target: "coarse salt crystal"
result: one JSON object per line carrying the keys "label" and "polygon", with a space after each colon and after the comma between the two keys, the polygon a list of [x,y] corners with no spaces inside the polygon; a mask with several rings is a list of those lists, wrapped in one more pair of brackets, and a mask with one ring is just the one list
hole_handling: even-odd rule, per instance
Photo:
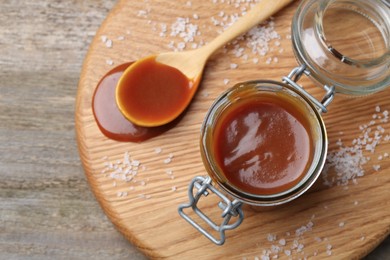
{"label": "coarse salt crystal", "polygon": [[270,234],[267,235],[267,239],[270,243],[271,242],[276,240],[276,235]]}
{"label": "coarse salt crystal", "polygon": [[154,151],[156,154],[160,154],[162,152],[162,148],[158,147],[154,149]]}
{"label": "coarse salt crystal", "polygon": [[133,160],[131,163],[132,166],[134,166],[138,167],[140,165],[140,161],[136,160]]}
{"label": "coarse salt crystal", "polygon": [[344,222],[340,222],[339,225],[339,227],[344,227],[345,223]]}
{"label": "coarse salt crystal", "polygon": [[224,79],[223,81],[225,86],[226,85],[229,83],[229,79]]}
{"label": "coarse salt crystal", "polygon": [[373,169],[376,171],[379,171],[381,167],[380,165],[373,165]]}
{"label": "coarse salt crystal", "polygon": [[376,106],[375,109],[375,111],[379,113],[381,111],[380,106]]}
{"label": "coarse salt crystal", "polygon": [[172,160],[171,158],[168,158],[163,161],[165,164],[169,164]]}
{"label": "coarse salt crystal", "polygon": [[230,69],[235,69],[239,66],[237,64],[233,63],[230,64]]}
{"label": "coarse salt crystal", "polygon": [[112,40],[108,39],[105,43],[107,48],[111,48],[113,45],[113,44]]}
{"label": "coarse salt crystal", "polygon": [[137,12],[137,16],[140,17],[147,17],[148,13],[146,10],[140,10]]}
{"label": "coarse salt crystal", "polygon": [[285,246],[286,244],[286,240],[284,239],[280,239],[279,242],[280,245]]}

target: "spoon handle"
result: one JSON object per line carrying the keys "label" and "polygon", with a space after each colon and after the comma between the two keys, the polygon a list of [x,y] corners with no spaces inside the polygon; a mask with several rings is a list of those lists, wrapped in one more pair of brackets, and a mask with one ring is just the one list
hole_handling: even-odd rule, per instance
{"label": "spoon handle", "polygon": [[203,47],[208,57],[212,54],[218,49],[233,39],[242,34],[246,32],[256,25],[266,20],[272,15],[290,3],[295,0],[261,0],[258,4],[252,7],[250,11],[249,11],[221,34],[208,44]]}

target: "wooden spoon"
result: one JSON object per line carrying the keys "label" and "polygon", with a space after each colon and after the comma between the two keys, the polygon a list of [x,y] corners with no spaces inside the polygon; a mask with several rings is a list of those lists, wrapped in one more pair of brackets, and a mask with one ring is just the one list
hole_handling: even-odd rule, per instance
{"label": "wooden spoon", "polygon": [[[118,83],[116,90],[116,101],[119,109],[126,118],[137,125],[149,127],[161,126],[170,122],[176,118],[184,111],[191,101],[197,89],[207,60],[215,51],[230,41],[268,18],[294,0],[262,0],[257,5],[253,6],[251,10],[221,34],[208,44],[196,50],[181,52],[172,52],[164,53],[141,59],[130,66],[123,74]],[[173,86],[176,84],[175,79],[183,79],[187,80],[187,85],[183,80],[179,81],[185,86]],[[173,76],[169,76],[171,72]]]}

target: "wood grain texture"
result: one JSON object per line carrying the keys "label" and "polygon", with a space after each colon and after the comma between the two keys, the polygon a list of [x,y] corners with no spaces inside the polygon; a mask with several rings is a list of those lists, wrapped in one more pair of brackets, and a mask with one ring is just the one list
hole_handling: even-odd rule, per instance
{"label": "wood grain texture", "polygon": [[[107,14],[117,1],[111,0],[31,0],[27,1],[15,0],[1,0],[0,5],[0,259],[146,259],[114,227],[100,208],[88,185],[80,162],[75,139],[74,121],[75,99],[82,62],[93,36]],[[369,255],[366,259],[386,259],[389,255],[389,238],[379,248]],[[198,152],[189,149],[188,153]]]}
{"label": "wood grain texture", "polygon": [[[389,150],[390,142],[381,142],[369,163],[364,166],[366,173],[364,177],[358,179],[358,184],[326,187],[320,179],[314,188],[302,197],[284,206],[266,210],[245,206],[245,221],[238,229],[228,232],[228,240],[223,247],[215,247],[177,215],[177,206],[186,201],[187,185],[194,176],[205,174],[200,157],[198,143],[200,125],[208,108],[219,93],[226,89],[223,79],[229,79],[229,85],[240,81],[263,78],[278,80],[296,65],[288,38],[291,19],[297,4],[290,6],[275,16],[275,29],[281,36],[280,41],[283,51],[275,47],[258,64],[254,64],[251,58],[246,61],[222,50],[214,55],[207,66],[201,88],[184,117],[176,127],[161,136],[142,143],[121,143],[110,140],[100,133],[92,115],[91,104],[93,92],[99,80],[112,66],[153,54],[168,51],[171,37],[160,37],[162,23],[170,26],[179,17],[192,17],[195,12],[201,19],[189,20],[198,25],[202,32],[200,38],[207,42],[219,33],[210,21],[223,9],[227,13],[238,11],[228,6],[204,0],[188,5],[188,1],[146,1],[142,2],[120,1],[113,9],[98,31],[85,60],[80,80],[76,108],[76,126],[80,154],[88,180],[95,195],[106,213],[118,229],[145,254],[152,258],[183,259],[236,259],[260,257],[265,249],[271,250],[272,244],[267,238],[267,234],[275,234],[278,238],[285,237],[288,249],[293,243],[296,229],[311,222],[315,226],[299,240],[304,242],[304,252],[292,251],[294,258],[316,255],[319,259],[330,256],[342,259],[352,259],[364,257],[389,234],[390,228],[390,159],[381,160],[381,169],[375,173],[372,167],[377,161],[375,157]],[[377,105],[389,111],[390,88],[380,93],[362,98],[353,98],[338,96],[329,108],[330,112],[324,118],[329,132],[330,152],[337,150],[336,142],[340,137],[346,145],[359,136],[359,125],[369,123]],[[126,153],[134,160],[141,162],[138,173],[132,180],[124,181],[114,177],[122,177],[119,167],[126,167]],[[209,197],[204,206],[211,216],[218,217],[220,213],[215,207],[218,199]],[[302,84],[318,98],[323,93],[307,79],[303,79]],[[277,61],[266,64],[267,57],[278,57]],[[230,63],[240,64],[237,70],[230,69]],[[389,122],[382,124],[389,134]],[[113,46],[104,41],[105,37],[113,41]],[[163,162],[172,156],[171,163]]]}

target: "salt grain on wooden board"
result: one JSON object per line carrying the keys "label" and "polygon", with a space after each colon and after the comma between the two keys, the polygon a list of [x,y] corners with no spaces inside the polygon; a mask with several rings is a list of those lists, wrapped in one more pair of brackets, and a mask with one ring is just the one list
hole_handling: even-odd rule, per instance
{"label": "salt grain on wooden board", "polygon": [[105,43],[107,48],[112,48],[113,47],[113,43],[112,40],[108,39],[107,40]]}
{"label": "salt grain on wooden board", "polygon": [[[109,161],[109,158],[106,156],[102,158],[104,162],[103,163],[104,168],[101,172],[104,176],[109,178],[113,180],[112,187],[119,187],[118,182],[126,183],[128,186],[128,183],[138,183],[138,185],[143,186],[147,184],[146,180],[137,180],[136,177],[139,171],[139,166],[141,166],[141,162],[138,160],[132,159],[128,151],[123,154],[122,160]],[[117,191],[117,197],[124,197],[128,196],[128,191]],[[132,186],[130,186],[129,190],[133,190],[135,188]],[[141,167],[142,169],[146,169],[146,167]]]}
{"label": "salt grain on wooden board", "polygon": [[[361,135],[353,140],[351,146],[344,146],[340,139],[337,141],[338,149],[335,151],[328,152],[327,161],[322,174],[325,185],[329,186],[338,185],[347,185],[351,181],[356,184],[357,180],[356,178],[364,176],[365,172],[363,167],[371,158],[364,153],[367,152],[374,153],[376,148],[382,140],[387,141],[384,137],[385,130],[383,126],[378,124],[377,120],[370,120],[368,124],[359,125],[359,130],[361,131]],[[381,167],[378,163],[372,166],[374,171],[379,171]],[[329,173],[330,169],[334,169],[337,174],[334,176],[330,176]],[[375,110],[376,114],[381,112],[381,108],[376,105]],[[381,114],[388,114],[387,109]]]}
{"label": "salt grain on wooden board", "polygon": [[[315,215],[314,214],[306,224],[299,227],[293,232],[296,235],[291,237],[290,238],[291,232],[285,232],[286,237],[282,237],[278,240],[276,234],[267,234],[267,241],[271,243],[270,247],[263,250],[260,259],[277,259],[284,256],[292,257],[292,259],[306,259],[310,256],[316,256],[319,252],[317,249],[313,254],[309,254],[305,253],[305,243],[314,243],[312,242],[321,243],[327,243],[325,249],[321,252],[327,253],[331,253],[332,246],[329,243],[329,239],[327,238],[322,239],[318,237],[311,238],[311,232],[313,232]],[[321,248],[318,245],[317,248]]]}

